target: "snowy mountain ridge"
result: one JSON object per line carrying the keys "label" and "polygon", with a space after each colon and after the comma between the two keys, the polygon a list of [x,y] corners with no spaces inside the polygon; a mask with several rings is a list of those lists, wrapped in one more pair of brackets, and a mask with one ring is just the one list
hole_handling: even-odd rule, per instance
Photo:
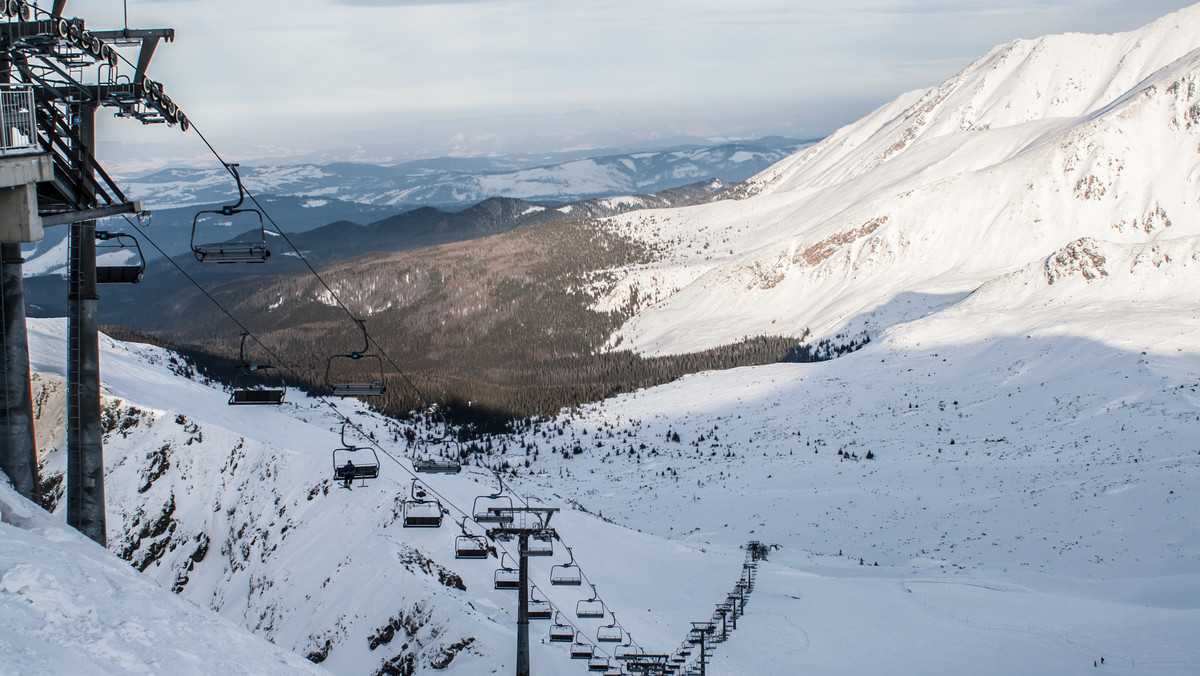
{"label": "snowy mountain ridge", "polygon": [[[996,48],[940,87],[908,94],[746,182],[742,200],[612,218],[610,227],[648,242],[673,242],[670,253],[654,264],[622,271],[625,278],[605,303],[620,305],[635,288],[643,308],[613,340],[651,354],[688,352],[760,333],[810,335],[811,342],[864,329],[875,335],[888,326],[865,318],[902,293],[935,294],[950,302],[993,278],[1033,262],[1082,237],[1121,243],[1151,242],[1200,234],[1200,219],[1196,218],[1200,99],[1197,95],[1200,7],[1190,7],[1131,33],[1108,36],[1066,35],[1019,41]],[[937,307],[896,317],[909,320]]]}

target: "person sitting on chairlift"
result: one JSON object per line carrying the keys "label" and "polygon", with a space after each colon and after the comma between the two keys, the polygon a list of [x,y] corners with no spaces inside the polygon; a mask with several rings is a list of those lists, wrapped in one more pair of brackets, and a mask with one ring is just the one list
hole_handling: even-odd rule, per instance
{"label": "person sitting on chairlift", "polygon": [[355,477],[356,472],[356,468],[352,461],[353,460],[348,460],[346,464],[341,469],[341,474],[344,480],[344,487],[352,489],[352,483]]}

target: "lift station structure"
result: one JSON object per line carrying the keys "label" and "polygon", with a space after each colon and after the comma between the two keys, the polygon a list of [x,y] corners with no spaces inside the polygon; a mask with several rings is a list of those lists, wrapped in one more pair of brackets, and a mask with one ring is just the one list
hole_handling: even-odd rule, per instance
{"label": "lift station structure", "polygon": [[[84,19],[67,16],[67,0],[55,0],[48,11],[23,0],[0,0],[0,244],[2,248],[3,334],[3,398],[0,402],[0,466],[21,494],[37,502],[39,496],[27,333],[25,318],[21,245],[41,241],[44,227],[69,226],[68,281],[67,428],[67,523],[97,542],[106,545],[99,369],[97,268],[96,261],[96,219],[121,215],[149,218],[139,202],[129,200],[96,159],[96,111],[102,107],[145,124],[167,123],[188,131],[189,119],[164,91],[163,85],[146,76],[158,43],[175,39],[172,28],[91,30]],[[122,58],[119,48],[137,48],[136,63]]]}

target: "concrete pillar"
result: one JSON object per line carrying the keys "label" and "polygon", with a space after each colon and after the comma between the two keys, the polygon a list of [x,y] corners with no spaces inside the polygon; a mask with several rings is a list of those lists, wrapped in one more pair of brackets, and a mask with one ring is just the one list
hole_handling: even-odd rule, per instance
{"label": "concrete pillar", "polygon": [[0,244],[0,290],[2,294],[3,346],[3,398],[0,404],[0,469],[8,476],[17,492],[35,502],[39,501],[36,444],[31,391],[27,332],[23,293],[21,245],[14,243]]}

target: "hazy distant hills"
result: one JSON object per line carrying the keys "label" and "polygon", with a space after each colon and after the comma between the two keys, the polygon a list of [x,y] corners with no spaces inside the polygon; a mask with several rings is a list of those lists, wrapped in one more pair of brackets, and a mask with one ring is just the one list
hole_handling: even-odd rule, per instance
{"label": "hazy distant hills", "polygon": [[[406,210],[425,205],[454,210],[497,196],[560,204],[592,198],[656,192],[716,177],[729,182],[743,181],[811,142],[775,137],[743,143],[619,154],[484,158],[440,158],[387,166],[347,163],[322,165],[246,166],[239,168],[246,187],[257,194],[286,195],[311,198],[308,204],[318,208],[325,199]],[[167,169],[120,183],[127,193],[155,208],[215,204],[230,200],[234,183],[222,168],[205,169]]]}

